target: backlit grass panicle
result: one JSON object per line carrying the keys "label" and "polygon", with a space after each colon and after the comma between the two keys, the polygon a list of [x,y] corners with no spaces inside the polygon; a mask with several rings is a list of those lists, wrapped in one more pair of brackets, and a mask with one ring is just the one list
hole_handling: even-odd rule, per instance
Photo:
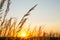
{"label": "backlit grass panicle", "polygon": [[10,18],[9,21],[8,29],[9,29],[7,34],[9,37],[9,34],[11,30],[11,26],[12,18]]}
{"label": "backlit grass panicle", "polygon": [[10,20],[8,20],[4,26],[5,26],[5,31],[4,36],[8,35],[5,33],[9,33],[8,32],[10,25]]}
{"label": "backlit grass panicle", "polygon": [[9,10],[10,4],[10,0],[8,0],[7,5],[7,6],[6,10],[4,14],[3,21],[1,24],[1,26],[2,26],[4,22],[6,17]]}
{"label": "backlit grass panicle", "polygon": [[33,10],[34,10],[34,9],[37,5],[37,4],[33,6],[26,14],[26,15],[23,16],[26,16],[28,14]]}
{"label": "backlit grass panicle", "polygon": [[38,32],[38,36],[41,36],[42,32],[42,26],[39,26]]}
{"label": "backlit grass panicle", "polygon": [[1,10],[6,0],[2,0],[0,4],[0,10]]}
{"label": "backlit grass panicle", "polygon": [[21,22],[22,24],[22,22],[26,16],[29,16],[31,11],[37,6],[37,4],[35,5],[29,10],[28,11],[22,18],[18,25],[20,25]]}
{"label": "backlit grass panicle", "polygon": [[28,19],[26,18],[25,18],[19,27],[19,30],[16,32],[19,32],[22,28],[22,27],[26,21]]}

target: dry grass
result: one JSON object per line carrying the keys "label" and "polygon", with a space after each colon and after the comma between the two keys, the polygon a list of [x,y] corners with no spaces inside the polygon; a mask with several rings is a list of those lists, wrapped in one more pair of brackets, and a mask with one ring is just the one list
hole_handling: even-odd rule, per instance
{"label": "dry grass", "polygon": [[[8,0],[8,1],[7,0],[2,0],[0,4],[0,20],[2,20],[2,21],[0,21],[0,27],[1,29],[0,29],[0,36],[4,36],[4,37],[10,37],[10,36],[13,36],[14,37],[15,35],[18,34],[19,31],[21,31],[21,30],[25,22],[26,22],[27,19],[28,19],[26,16],[29,16],[31,11],[37,6],[37,4],[30,9],[22,18],[21,21],[18,23],[18,25],[16,26],[17,20],[14,19],[14,22],[12,23],[12,20],[13,18],[11,18],[9,20],[5,20],[8,19],[6,17],[9,11],[9,8],[11,3],[11,0]],[[5,1],[7,1],[7,6],[6,6],[7,7],[6,9],[5,12],[1,13],[3,10],[2,11]],[[2,14],[4,13],[4,16],[1,15]],[[3,18],[1,19],[1,18]],[[4,33],[3,32],[4,32]],[[2,34],[3,33],[3,34]]]}
{"label": "dry grass", "polygon": [[[26,17],[29,16],[31,11],[35,9],[34,8],[38,5],[37,4],[35,5],[30,9],[28,11],[22,18],[18,24],[16,23],[19,22],[15,19],[17,18],[13,18],[13,17],[7,20],[6,21],[7,18],[6,17],[9,11],[10,3],[11,5],[11,0],[8,0],[7,3],[7,7],[5,11],[6,12],[2,12],[3,10],[2,9],[6,0],[2,0],[0,4],[0,37],[17,37],[19,31],[20,32],[23,28],[23,26],[28,18]],[[42,33],[42,30],[40,25],[38,32],[36,29],[36,26],[33,31],[30,31],[30,25],[28,26],[29,28],[27,28],[27,31],[31,32],[28,34],[30,34],[29,37],[33,38],[31,37],[41,37],[41,34],[43,34],[42,37],[60,37],[60,34],[58,33],[51,33],[49,34],[45,32]],[[14,19],[14,21],[14,22],[11,21]],[[4,14],[4,16],[1,15]],[[36,35],[37,35],[38,36],[36,36]]]}

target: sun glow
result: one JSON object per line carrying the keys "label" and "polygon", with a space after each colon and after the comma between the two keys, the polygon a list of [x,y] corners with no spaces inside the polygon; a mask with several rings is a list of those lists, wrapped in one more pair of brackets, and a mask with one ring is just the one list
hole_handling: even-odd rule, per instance
{"label": "sun glow", "polygon": [[26,37],[28,35],[24,32],[19,35],[22,37]]}
{"label": "sun glow", "polygon": [[25,31],[22,31],[18,33],[18,37],[24,37],[22,38],[27,37],[29,36],[29,33]]}

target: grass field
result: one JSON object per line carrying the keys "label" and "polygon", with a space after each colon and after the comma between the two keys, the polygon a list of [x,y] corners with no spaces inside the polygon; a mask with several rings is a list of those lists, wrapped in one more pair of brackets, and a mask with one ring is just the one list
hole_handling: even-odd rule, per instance
{"label": "grass field", "polygon": [[[26,17],[29,16],[31,13],[30,13],[32,10],[34,10],[34,8],[37,6],[37,4],[32,7],[31,9],[28,10],[28,12],[22,16],[23,16],[22,19],[19,22],[16,19],[15,17],[11,17],[8,19],[6,17],[8,13],[10,8],[11,0],[8,0],[6,5],[7,5],[5,11],[3,10],[3,7],[6,0],[2,0],[0,4],[0,40],[60,40],[60,33],[55,33],[53,32],[53,33],[48,33],[44,31],[44,32],[42,31],[43,29],[42,29],[42,26],[39,26],[39,29],[37,31],[35,27],[34,30],[33,30],[32,31],[30,30],[30,26],[29,25],[27,29],[23,29],[25,27],[23,26],[28,18]],[[12,20],[14,20],[12,21]],[[25,31],[25,30],[27,30]],[[19,32],[21,32],[19,33]],[[4,11],[4,12],[3,12]],[[17,23],[18,22],[18,23]]]}

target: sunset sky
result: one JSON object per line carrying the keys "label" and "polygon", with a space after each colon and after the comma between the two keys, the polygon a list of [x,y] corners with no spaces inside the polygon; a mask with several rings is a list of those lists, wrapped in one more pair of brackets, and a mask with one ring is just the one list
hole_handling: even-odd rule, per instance
{"label": "sunset sky", "polygon": [[31,10],[31,15],[29,17],[27,21],[27,26],[29,23],[34,26],[39,25],[45,25],[44,29],[47,31],[49,31],[53,30],[55,32],[60,32],[60,0],[11,0],[11,3],[10,10],[7,17],[16,17],[17,19],[21,19],[24,14],[32,7],[36,4],[38,4],[36,8],[32,11]]}

